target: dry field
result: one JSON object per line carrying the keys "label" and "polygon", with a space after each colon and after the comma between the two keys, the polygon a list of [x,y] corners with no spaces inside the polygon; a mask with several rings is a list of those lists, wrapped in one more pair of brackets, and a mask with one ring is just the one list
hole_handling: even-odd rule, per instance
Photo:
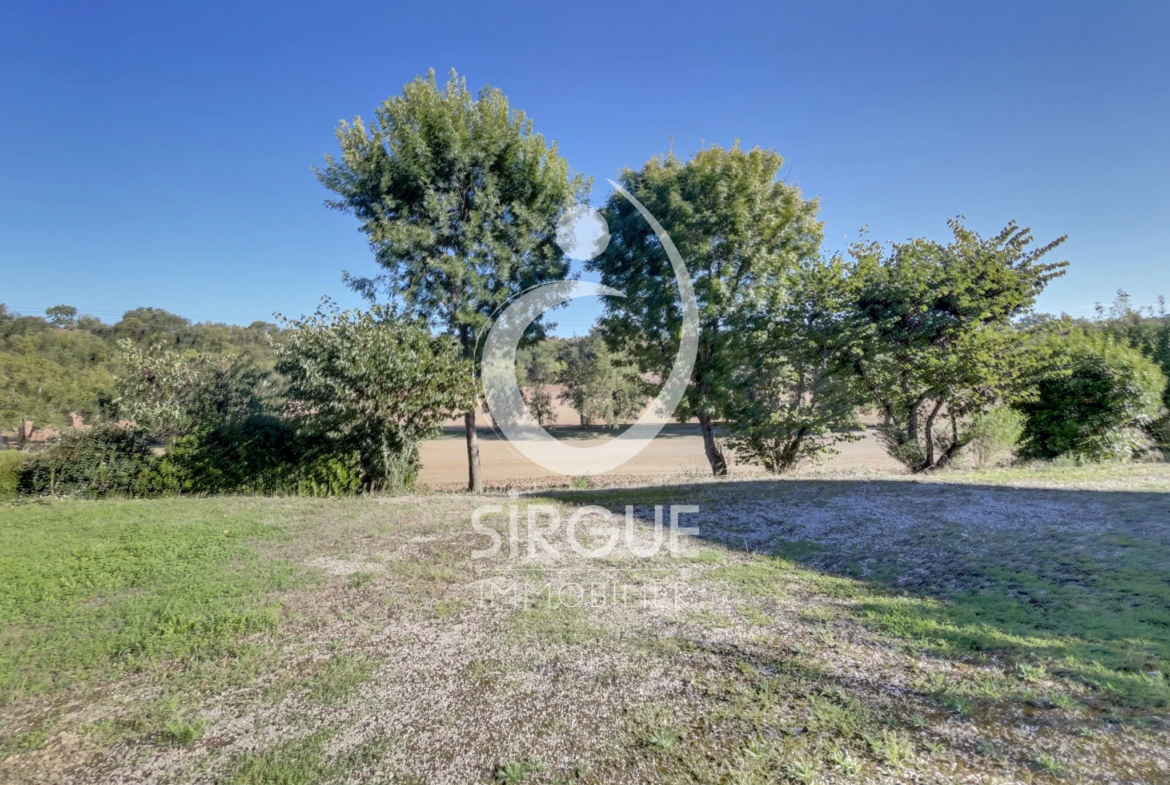
{"label": "dry field", "polygon": [[[954,473],[924,482],[859,468],[788,480],[693,480],[628,488],[331,500],[252,498],[46,503],[0,508],[1,555],[0,783],[222,783],[234,785],[333,783],[996,783],[1025,782],[1164,783],[1170,780],[1170,465]],[[600,548],[615,526],[619,542],[608,554],[579,554],[567,537],[568,518],[588,504],[631,515],[632,524],[585,516],[574,532],[578,550]],[[654,505],[695,505],[679,523],[699,530],[655,548]],[[496,556],[474,558],[493,538],[471,528],[472,511],[484,504],[501,509],[482,520],[504,543]],[[529,507],[546,531],[554,509],[566,525],[528,540]],[[510,506],[518,512],[516,557],[508,548]]]}
{"label": "dry field", "polygon": [[[697,424],[668,426],[648,448],[614,472],[596,478],[598,484],[643,484],[682,477],[705,478],[710,472]],[[519,487],[524,488],[566,485],[568,480],[533,463],[487,428],[481,428],[479,434],[485,484],[491,488]],[[462,428],[449,424],[443,437],[425,442],[421,450],[422,468],[419,479],[424,485],[437,490],[459,490],[467,487],[467,460],[465,438]],[[867,469],[882,473],[898,473],[902,468],[886,454],[871,432],[865,432],[859,442],[837,444],[838,454],[824,457],[815,467],[815,473],[836,473]],[[563,424],[549,429],[554,436],[587,447],[613,437],[602,427],[582,431],[575,425]],[[758,476],[759,472],[748,466],[738,466],[733,468],[739,476]]]}

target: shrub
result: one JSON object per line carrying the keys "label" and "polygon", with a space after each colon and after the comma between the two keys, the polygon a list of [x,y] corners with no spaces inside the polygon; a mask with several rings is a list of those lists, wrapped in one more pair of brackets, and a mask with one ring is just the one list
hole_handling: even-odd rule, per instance
{"label": "shrub", "polygon": [[16,450],[0,450],[0,499],[16,494],[19,471],[21,466],[29,454]]}
{"label": "shrub", "polygon": [[[326,449],[328,445],[314,445],[295,431],[288,422],[276,417],[259,415],[225,424],[176,440],[168,450],[167,459],[186,492],[209,494],[230,493],[286,494],[308,496],[348,495],[360,492],[368,483],[357,456],[344,452],[333,454]],[[412,476],[402,478],[403,483],[409,482]]]}
{"label": "shrub", "polygon": [[17,482],[18,493],[29,495],[59,495],[99,498],[110,496],[139,497],[165,495],[176,492],[179,488],[178,479],[165,460],[156,454],[142,431],[110,425],[104,425],[87,430],[70,430],[43,451],[36,454],[21,467]]}
{"label": "shrub", "polygon": [[287,342],[279,348],[277,369],[288,378],[288,395],[300,415],[296,421],[297,432],[316,448],[307,452],[305,469],[313,479],[322,476],[340,480],[338,458],[356,456],[362,477],[361,484],[369,490],[398,490],[412,482],[416,469],[419,442],[439,429],[444,419],[475,404],[469,364],[462,360],[449,336],[433,336],[425,324],[407,320],[390,308],[373,305],[369,311],[340,311],[328,301],[315,315],[291,322]]}
{"label": "shrub", "polygon": [[1157,365],[1138,350],[1105,336],[1074,332],[1051,338],[1052,359],[1050,367],[1040,380],[1036,399],[1018,405],[1026,416],[1020,457],[1049,459],[1064,455],[1093,461],[1114,458],[1129,459],[1142,447],[1138,429],[1147,427],[1160,415],[1166,379]]}
{"label": "shrub", "polygon": [[969,430],[969,440],[966,450],[973,458],[976,466],[982,468],[993,464],[1003,455],[1017,446],[1023,432],[1025,419],[1023,414],[1017,410],[1009,407],[1001,407],[989,411],[976,418]]}

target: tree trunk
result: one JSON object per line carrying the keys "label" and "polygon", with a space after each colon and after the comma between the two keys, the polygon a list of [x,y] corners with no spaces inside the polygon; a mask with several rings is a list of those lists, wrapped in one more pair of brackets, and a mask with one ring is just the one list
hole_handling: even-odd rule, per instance
{"label": "tree trunk", "polygon": [[712,422],[710,416],[705,413],[700,413],[698,417],[702,434],[706,456],[709,462],[714,476],[720,477],[727,476],[728,469],[725,457],[715,441]]}
{"label": "tree trunk", "polygon": [[480,494],[483,490],[483,486],[476,421],[476,412],[473,408],[464,414],[469,473],[469,483],[468,490]]}

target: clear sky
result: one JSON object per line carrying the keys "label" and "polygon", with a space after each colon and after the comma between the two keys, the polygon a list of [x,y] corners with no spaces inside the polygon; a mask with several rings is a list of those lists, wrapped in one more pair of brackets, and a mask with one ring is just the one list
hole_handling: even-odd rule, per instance
{"label": "clear sky", "polygon": [[[311,311],[322,293],[356,304],[339,279],[342,269],[370,273],[374,264],[352,217],[328,210],[310,168],[336,147],[332,131],[339,119],[365,115],[417,74],[457,68],[475,89],[487,82],[502,88],[546,136],[556,138],[573,168],[595,178],[594,203],[607,195],[606,178],[670,147],[685,156],[706,142],[770,146],[786,157],[786,177],[820,199],[829,248],[843,248],[864,224],[878,240],[946,235],[946,218],[962,213],[979,232],[992,233],[1014,217],[1042,241],[1068,233],[1060,254],[1073,265],[1042,297],[1040,309],[1082,315],[1121,286],[1143,304],[1170,290],[1166,229],[1170,219],[1170,2],[1104,2],[736,3],[298,3],[34,2],[15,0],[0,9],[0,300],[29,314],[61,302],[110,320],[129,308],[150,304],[194,318],[243,322]],[[558,315],[562,333],[583,332],[596,309],[580,307]]]}

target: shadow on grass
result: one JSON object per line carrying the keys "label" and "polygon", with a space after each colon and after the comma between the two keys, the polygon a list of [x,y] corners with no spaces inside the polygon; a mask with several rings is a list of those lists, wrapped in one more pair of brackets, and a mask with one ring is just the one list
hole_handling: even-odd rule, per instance
{"label": "shadow on grass", "polygon": [[553,493],[564,501],[603,505],[619,512],[632,503],[642,519],[653,520],[653,504],[697,504],[702,512],[682,525],[700,525],[699,538],[750,554],[712,571],[709,576],[746,595],[765,596],[798,583],[813,593],[837,598],[840,612],[908,650],[959,660],[991,663],[1004,670],[1006,683],[975,685],[922,684],[921,692],[965,710],[991,709],[1013,703],[1042,708],[1073,703],[1107,715],[1156,719],[1170,704],[1170,493],[1029,489],[954,483],[827,481],[760,481]]}

